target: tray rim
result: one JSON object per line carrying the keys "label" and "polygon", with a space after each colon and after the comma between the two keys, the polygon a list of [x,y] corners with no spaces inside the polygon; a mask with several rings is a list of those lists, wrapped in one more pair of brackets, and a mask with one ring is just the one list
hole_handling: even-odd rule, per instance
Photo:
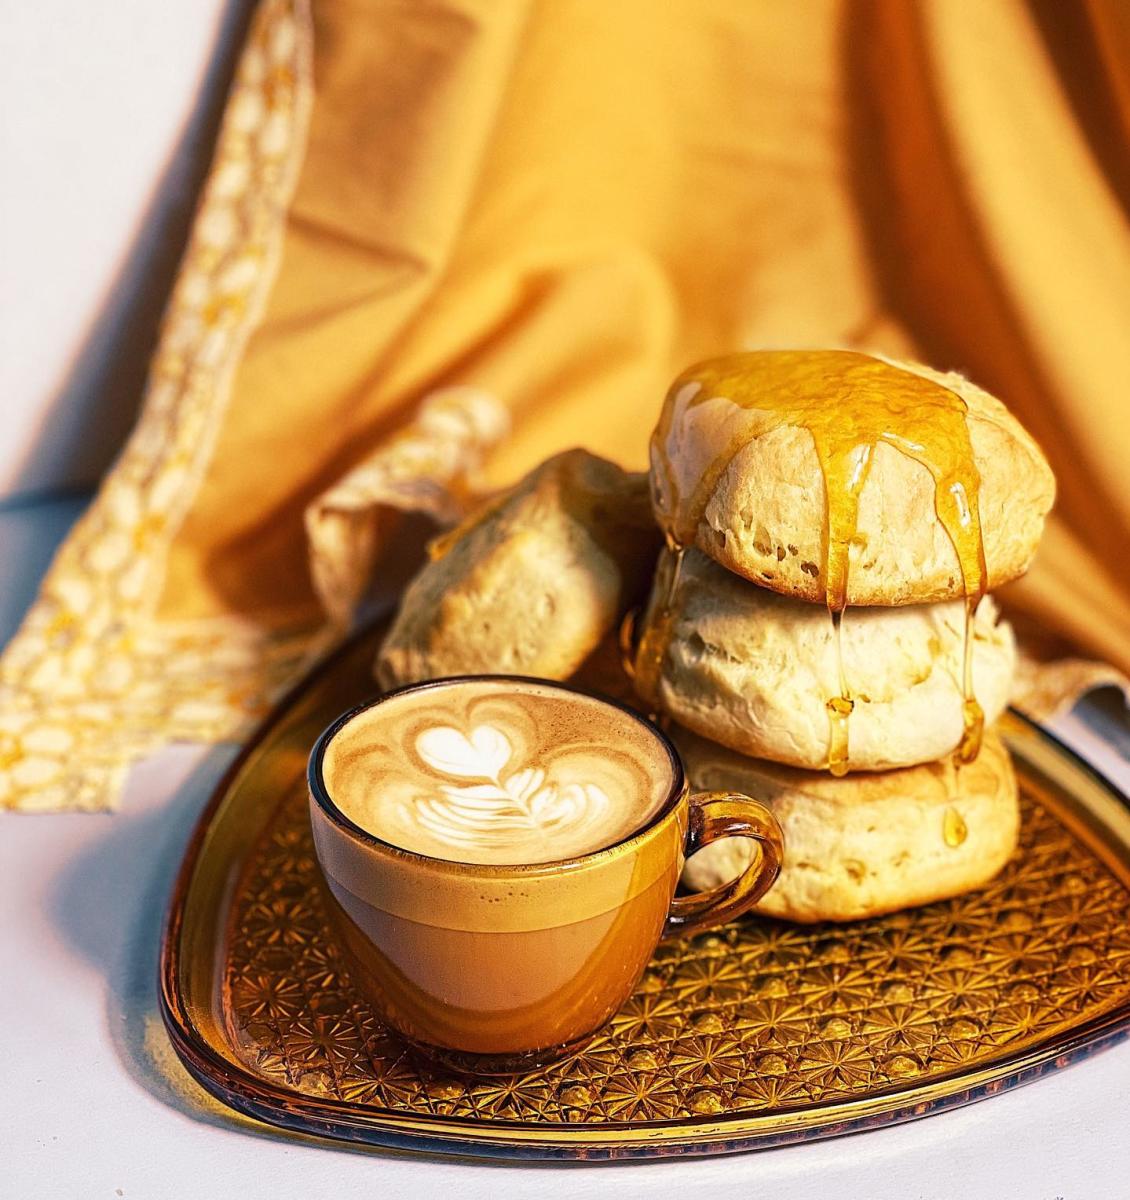
{"label": "tray rim", "polygon": [[[900,1085],[860,1098],[805,1105],[784,1112],[678,1118],[642,1124],[619,1122],[544,1125],[499,1120],[476,1125],[463,1117],[407,1115],[390,1110],[365,1110],[338,1099],[311,1096],[264,1078],[218,1054],[194,1022],[179,985],[180,944],[191,885],[215,817],[237,778],[260,748],[263,741],[321,678],[329,675],[377,632],[379,619],[350,635],[275,703],[220,778],[195,823],[178,868],[162,929],[158,967],[158,999],[162,1021],[179,1060],[206,1091],[236,1112],[290,1132],[368,1148],[508,1161],[639,1161],[672,1156],[713,1156],[823,1139],[912,1121],[980,1101],[1086,1058],[1130,1037],[1130,1002],[1124,1002],[1036,1045],[991,1059],[979,1069],[961,1074],[963,1086],[953,1087],[953,1075],[910,1086]],[[1130,799],[1115,783],[1043,725],[1010,706],[1008,712],[1130,812]],[[815,1125],[810,1114],[818,1110],[828,1118]]]}

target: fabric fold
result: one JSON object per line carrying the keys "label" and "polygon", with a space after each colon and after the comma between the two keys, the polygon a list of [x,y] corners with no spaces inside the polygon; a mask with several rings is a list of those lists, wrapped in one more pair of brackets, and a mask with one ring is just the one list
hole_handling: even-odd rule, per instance
{"label": "fabric fold", "polygon": [[[544,457],[576,444],[638,469],[666,383],[688,363],[740,348],[851,346],[960,370],[1004,399],[1043,444],[1060,479],[1060,502],[1034,570],[1000,597],[1037,652],[1090,656],[1130,673],[1129,345],[1120,328],[1130,299],[1130,237],[1123,170],[1130,133],[1130,38],[1123,5],[1089,0],[1065,18],[1042,0],[959,6],[944,0],[821,0],[768,4],[483,0],[319,0],[259,0],[134,432],[91,507],[64,544],[24,624],[0,660],[0,805],[28,809],[112,807],[128,761],[168,740],[241,736],[289,682],[343,634],[372,581],[388,574],[382,551],[407,512],[449,522],[475,493],[508,484]],[[1074,668],[1042,673],[1044,708],[1097,675]]]}

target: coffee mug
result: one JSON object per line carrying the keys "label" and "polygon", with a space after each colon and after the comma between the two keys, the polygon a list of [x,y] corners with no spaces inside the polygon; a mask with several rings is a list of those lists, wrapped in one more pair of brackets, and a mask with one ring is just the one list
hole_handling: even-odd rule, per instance
{"label": "coffee mug", "polygon": [[[310,755],[308,777],[314,846],[327,886],[327,902],[355,981],[387,1024],[426,1053],[454,1067],[481,1073],[509,1072],[539,1066],[580,1048],[627,1001],[661,939],[696,933],[743,915],[777,878],[782,856],[782,831],[769,809],[744,795],[726,792],[690,793],[676,748],[662,731],[630,708],[558,682],[478,675],[402,687],[342,715],[321,734]],[[562,838],[619,818],[614,804],[586,813],[586,801],[611,795],[628,780],[647,819],[626,831],[616,826],[611,843],[549,861],[485,862],[475,827],[475,805],[490,804],[491,785],[441,788],[453,801],[459,834],[477,846],[478,861],[458,861],[461,851],[448,849],[442,857],[385,840],[348,817],[332,794],[353,791],[380,806],[384,789],[404,788],[376,749],[377,769],[363,775],[340,747],[363,746],[404,725],[406,711],[419,729],[421,711],[433,722],[415,744],[439,755],[445,771],[468,773],[450,759],[463,747],[505,763],[515,741],[552,738],[541,762],[512,772],[526,794],[538,784]],[[704,893],[675,895],[685,858],[718,838],[749,837],[760,850],[737,880]],[[554,786],[544,782],[548,763],[567,762],[579,729],[591,731],[582,748],[600,784]],[[421,809],[423,844],[430,849],[448,831],[433,805]],[[498,732],[509,704],[520,715],[508,737]],[[334,787],[327,786],[327,752],[333,757]],[[400,841],[413,841],[408,826]]]}

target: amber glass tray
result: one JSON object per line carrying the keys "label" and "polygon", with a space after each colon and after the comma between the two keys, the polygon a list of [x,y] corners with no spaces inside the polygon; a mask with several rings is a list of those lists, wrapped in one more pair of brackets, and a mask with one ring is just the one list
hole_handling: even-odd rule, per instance
{"label": "amber glass tray", "polygon": [[376,690],[369,672],[379,630],[352,642],[285,702],[222,783],[199,822],[178,879],[164,936],[161,985],[164,1018],[176,1050],[196,1079],[232,1108],[289,1130],[371,1145],[493,1157],[594,1159],[725,1152],[823,1137],[928,1115],[1036,1078],[1123,1037],[1130,1028],[1130,811],[1120,795],[1046,734],[1012,715],[1003,726],[1020,774],[1023,799],[1022,846],[997,881],[977,894],[850,926],[804,927],[757,919],[661,947],[635,994],[602,1034],[581,1053],[551,1068],[500,1080],[456,1078],[420,1060],[384,1029],[354,988],[327,924],[307,821],[304,770],[308,748],[328,720]]}

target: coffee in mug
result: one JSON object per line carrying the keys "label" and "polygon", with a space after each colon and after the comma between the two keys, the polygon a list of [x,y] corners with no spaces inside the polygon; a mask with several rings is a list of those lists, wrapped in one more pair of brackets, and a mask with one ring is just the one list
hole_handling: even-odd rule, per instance
{"label": "coffee in mug", "polygon": [[[781,858],[780,830],[769,811],[746,797],[725,793],[688,796],[682,765],[667,736],[631,709],[562,684],[521,678],[483,676],[434,681],[398,690],[340,718],[321,736],[311,756],[309,776],[315,848],[328,885],[330,908],[360,985],[389,1024],[432,1055],[467,1069],[489,1072],[523,1069],[558,1057],[586,1041],[627,999],[662,936],[708,928],[745,912],[775,879]],[[684,858],[717,837],[749,836],[761,851],[735,883],[702,895],[674,897]]]}
{"label": "coffee in mug", "polygon": [[353,824],[392,846],[435,858],[478,864],[543,864],[590,853],[618,843],[648,823],[670,793],[675,772],[664,747],[635,715],[588,696],[534,682],[476,679],[436,689],[420,688],[363,711],[341,728],[327,746],[322,762],[322,779],[336,806]]}

